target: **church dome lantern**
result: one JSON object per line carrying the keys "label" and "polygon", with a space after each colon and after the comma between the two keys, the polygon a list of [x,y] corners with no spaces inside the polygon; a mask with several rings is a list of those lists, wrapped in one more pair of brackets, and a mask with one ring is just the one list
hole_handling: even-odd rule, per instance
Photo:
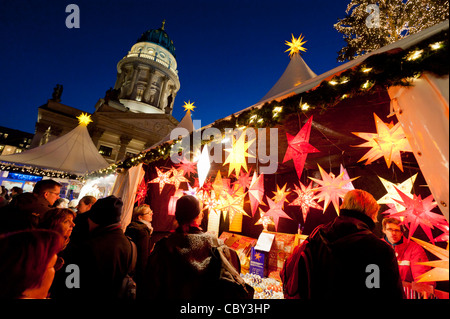
{"label": "church dome lantern", "polygon": [[117,68],[118,74],[115,89],[120,90],[119,97],[120,102],[132,112],[147,113],[160,113],[171,114],[175,97],[180,87],[178,75],[177,64],[175,56],[175,48],[173,42],[165,30],[165,20],[159,29],[152,29],[144,32],[139,38],[125,57],[118,63]]}

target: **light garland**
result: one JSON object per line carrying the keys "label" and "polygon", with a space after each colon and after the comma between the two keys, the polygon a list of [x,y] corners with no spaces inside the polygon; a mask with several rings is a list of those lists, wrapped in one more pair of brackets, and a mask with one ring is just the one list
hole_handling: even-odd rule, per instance
{"label": "light garland", "polygon": [[[286,116],[300,110],[304,112],[316,110],[325,110],[335,105],[344,99],[366,94],[369,89],[373,89],[375,85],[381,88],[387,88],[391,86],[411,86],[411,79],[415,78],[424,72],[429,72],[439,76],[449,73],[448,56],[448,30],[444,30],[434,36],[422,41],[415,46],[397,53],[387,52],[374,55],[366,59],[362,64],[324,81],[314,89],[292,96],[280,101],[267,102],[259,108],[253,108],[213,123],[213,127],[223,131],[225,128],[234,127],[239,123],[239,127],[272,127],[283,122]],[[168,141],[146,152],[125,160],[109,167],[86,175],[82,178],[109,174],[117,168],[123,168],[127,169],[141,163],[149,164],[169,157],[172,146],[176,141]],[[211,141],[202,141],[203,145]]]}

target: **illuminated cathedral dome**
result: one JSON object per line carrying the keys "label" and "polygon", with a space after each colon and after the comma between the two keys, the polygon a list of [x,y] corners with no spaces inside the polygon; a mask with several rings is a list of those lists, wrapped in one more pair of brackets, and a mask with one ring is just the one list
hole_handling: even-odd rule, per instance
{"label": "illuminated cathedral dome", "polygon": [[143,42],[151,42],[156,44],[165,48],[175,57],[176,57],[175,52],[175,48],[172,41],[166,32],[164,28],[165,24],[165,20],[164,20],[161,27],[157,29],[153,29],[145,31],[137,41],[136,43]]}

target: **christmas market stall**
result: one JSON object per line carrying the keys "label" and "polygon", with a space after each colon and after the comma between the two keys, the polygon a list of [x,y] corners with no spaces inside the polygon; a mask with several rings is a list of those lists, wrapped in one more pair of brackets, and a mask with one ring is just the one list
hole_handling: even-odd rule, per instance
{"label": "christmas market stall", "polygon": [[0,156],[0,170],[3,171],[5,177],[10,179],[19,178],[34,182],[28,186],[25,191],[32,192],[34,183],[44,178],[50,178],[62,184],[60,197],[71,199],[86,195],[92,195],[98,198],[102,197],[108,194],[114,180],[108,180],[102,176],[103,183],[91,183],[90,187],[84,188],[84,183],[79,179],[85,174],[106,168],[109,164],[99,153],[88,133],[87,126],[91,120],[89,115],[83,113],[78,118],[79,124],[75,129],[60,137],[42,145],[17,154]]}
{"label": "christmas market stall", "polygon": [[[205,214],[203,228],[219,237],[239,254],[244,279],[255,287],[255,298],[282,298],[279,270],[295,248],[319,225],[329,222],[339,215],[341,199],[352,188],[362,189],[372,194],[381,206],[379,221],[388,216],[398,216],[409,231],[408,238],[415,240],[429,252],[432,270],[418,282],[440,282],[447,292],[440,296],[448,297],[448,212],[449,196],[448,145],[449,141],[448,112],[448,20],[346,63],[321,75],[315,75],[301,57],[302,37],[290,41],[290,62],[280,79],[262,100],[254,105],[200,129],[184,134],[173,134],[172,138],[116,165],[125,171],[140,167],[143,178],[135,178],[136,185],[131,194],[136,204],[148,203],[154,212],[152,224],[156,233],[164,234],[173,229],[175,202],[184,194],[194,194],[202,203]],[[193,102],[185,105],[188,115],[193,109]],[[381,237],[380,224],[375,233]]]}

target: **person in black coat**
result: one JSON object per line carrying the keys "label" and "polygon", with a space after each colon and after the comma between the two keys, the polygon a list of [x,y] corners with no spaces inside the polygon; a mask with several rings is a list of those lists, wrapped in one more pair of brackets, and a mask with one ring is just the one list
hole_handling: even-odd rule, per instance
{"label": "person in black coat", "polygon": [[140,282],[147,263],[148,258],[151,250],[151,235],[153,231],[153,228],[151,224],[153,213],[149,205],[144,204],[134,208],[133,213],[132,220],[130,224],[126,227],[125,235],[131,238],[136,245],[138,253],[137,258],[136,270],[134,278],[137,284]]}
{"label": "person in black coat", "polygon": [[345,195],[339,216],[329,223],[325,225],[318,226],[286,262],[281,273],[285,298],[300,299],[330,300],[343,299],[351,300],[360,299],[403,299],[403,291],[396,257],[392,248],[373,233],[379,207],[372,195],[362,190],[351,190]]}
{"label": "person in black coat", "polygon": [[131,261],[132,248],[130,242],[124,234],[120,224],[120,220],[123,204],[121,199],[114,196],[110,196],[105,198],[99,199],[85,215],[88,229],[88,234],[79,233],[75,240],[70,242],[65,251],[64,258],[67,265],[74,264],[79,267],[79,288],[65,289],[64,291],[58,290],[59,294],[53,296],[54,299],[65,298],[71,298],[89,300],[112,300],[120,298],[123,281],[128,272]]}

